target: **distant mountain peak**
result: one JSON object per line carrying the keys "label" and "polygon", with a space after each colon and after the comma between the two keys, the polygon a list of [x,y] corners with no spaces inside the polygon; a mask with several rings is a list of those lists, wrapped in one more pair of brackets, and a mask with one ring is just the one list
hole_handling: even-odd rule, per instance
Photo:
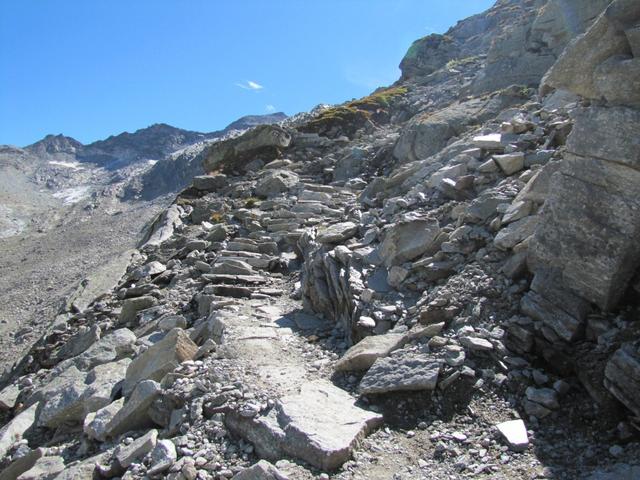
{"label": "distant mountain peak", "polygon": [[41,155],[50,154],[48,155],[63,154],[76,155],[83,147],[82,143],[71,137],[66,136],[62,134],[48,134],[41,140],[24,148],[26,150],[35,154]]}

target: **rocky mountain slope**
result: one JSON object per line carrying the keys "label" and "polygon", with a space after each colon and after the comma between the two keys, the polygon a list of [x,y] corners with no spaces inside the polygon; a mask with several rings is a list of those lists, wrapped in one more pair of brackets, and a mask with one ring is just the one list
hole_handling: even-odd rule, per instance
{"label": "rocky mountain slope", "polygon": [[[396,84],[340,106],[325,106],[272,126],[261,126],[190,153],[183,163],[200,162],[207,174],[195,176],[168,208],[156,217],[113,288],[89,287],[60,311],[54,323],[29,352],[4,375],[0,397],[4,427],[0,430],[1,478],[348,479],[490,478],[495,479],[640,479],[639,249],[640,89],[640,4],[634,0],[500,0],[489,11],[458,23],[446,34],[416,40],[401,63],[402,77]],[[75,148],[60,138],[60,149]]]}

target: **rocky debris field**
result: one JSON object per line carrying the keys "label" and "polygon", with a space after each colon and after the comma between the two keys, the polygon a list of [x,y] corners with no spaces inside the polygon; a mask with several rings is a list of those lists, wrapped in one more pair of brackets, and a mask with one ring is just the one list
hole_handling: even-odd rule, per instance
{"label": "rocky debris field", "polygon": [[[84,291],[4,377],[0,394],[0,478],[343,479],[639,479],[640,354],[638,350],[638,184],[640,116],[633,91],[621,100],[606,82],[634,82],[640,10],[632,1],[616,0],[609,6],[593,0],[580,18],[585,34],[564,48],[576,32],[549,20],[549,11],[579,3],[550,1],[539,11],[530,1],[500,2],[487,13],[459,23],[446,37],[432,37],[416,42],[403,61],[403,77],[395,86],[338,107],[324,107],[273,126],[260,127],[209,148],[202,157],[209,174],[197,177],[153,223],[113,288]],[[539,71],[532,81],[514,65],[513,75],[526,85],[503,86],[505,41],[525,50]],[[594,90],[571,84],[561,70],[575,64],[578,55],[586,78],[596,78]],[[535,51],[517,43],[524,37],[565,39]],[[499,40],[489,46],[481,37],[493,32]],[[539,92],[529,84],[543,81]]]}

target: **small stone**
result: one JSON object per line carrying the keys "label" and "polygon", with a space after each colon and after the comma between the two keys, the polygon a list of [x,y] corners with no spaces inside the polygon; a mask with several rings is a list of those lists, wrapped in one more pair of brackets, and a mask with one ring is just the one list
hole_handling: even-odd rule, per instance
{"label": "small stone", "polygon": [[477,337],[465,336],[459,339],[460,343],[471,350],[476,351],[489,351],[493,350],[493,344],[489,341],[485,339]]}
{"label": "small stone", "polygon": [[523,169],[524,167],[525,156],[523,152],[517,152],[501,155],[494,155],[493,158],[505,175],[511,175]]}
{"label": "small stone", "polygon": [[503,437],[511,450],[518,452],[525,450],[529,446],[529,441],[526,426],[522,420],[513,420],[498,424],[496,427]]}
{"label": "small stone", "polygon": [[150,467],[147,473],[150,476],[159,474],[169,469],[177,460],[177,452],[174,443],[170,440],[159,440],[150,455]]}

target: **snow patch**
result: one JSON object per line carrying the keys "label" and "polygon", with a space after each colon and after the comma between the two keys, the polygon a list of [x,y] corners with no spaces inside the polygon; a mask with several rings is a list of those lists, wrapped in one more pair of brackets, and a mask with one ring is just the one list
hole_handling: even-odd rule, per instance
{"label": "snow patch", "polygon": [[53,194],[53,197],[58,198],[63,200],[63,205],[69,205],[74,204],[87,197],[90,191],[90,186],[79,186],[62,190]]}
{"label": "snow patch", "polygon": [[48,163],[51,165],[59,166],[69,168],[75,170],[82,170],[85,168],[74,162],[56,161],[49,161]]}

